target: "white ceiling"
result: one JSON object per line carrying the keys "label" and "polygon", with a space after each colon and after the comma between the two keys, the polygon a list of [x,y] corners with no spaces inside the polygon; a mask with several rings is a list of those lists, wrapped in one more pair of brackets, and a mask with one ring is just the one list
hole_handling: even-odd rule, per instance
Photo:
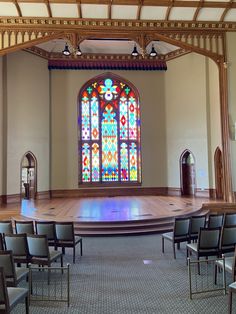
{"label": "white ceiling", "polygon": [[137,19],[142,20],[179,20],[212,21],[216,22],[229,21],[236,22],[236,0],[174,0],[176,1],[168,0],[131,0],[121,1],[117,0],[111,1],[105,0],[101,1],[95,0],[82,0],[78,1],[74,0],[17,0],[6,0],[0,1],[0,16],[12,16],[35,17],[87,18],[94,19],[124,19],[133,20]]}

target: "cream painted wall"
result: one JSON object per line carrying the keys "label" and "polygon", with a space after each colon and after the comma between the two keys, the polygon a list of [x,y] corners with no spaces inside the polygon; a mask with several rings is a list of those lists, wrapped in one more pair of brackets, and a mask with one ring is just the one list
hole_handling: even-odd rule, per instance
{"label": "cream painted wall", "polygon": [[20,191],[20,165],[22,157],[29,150],[37,157],[38,169],[37,191],[49,191],[49,185],[49,75],[47,67],[47,61],[31,54],[24,52],[18,52],[7,55],[7,96],[8,134],[7,143],[8,147],[7,154],[7,194],[18,194]]}
{"label": "cream painted wall", "polygon": [[208,188],[209,184],[208,179],[208,158],[207,135],[206,95],[206,72],[205,57],[192,53],[168,62],[168,70],[165,77],[165,93],[166,115],[167,137],[167,153],[168,187],[180,187],[180,167],[179,163],[180,157],[185,149],[189,149],[194,154],[196,165],[196,174],[197,188],[204,189]]}
{"label": "cream painted wall", "polygon": [[208,161],[209,169],[209,188],[215,188],[215,173],[214,156],[216,148],[218,147],[222,150],[221,124],[220,104],[219,83],[219,74],[218,67],[214,61],[206,57],[206,68],[207,100],[207,117],[208,137],[207,135],[208,141],[208,151],[209,157]]}
{"label": "cream painted wall", "polygon": [[236,118],[236,33],[232,32],[233,33],[229,32],[228,34],[227,32],[227,40],[228,62],[228,83],[229,97],[228,101],[229,107],[229,119],[231,135],[231,161],[232,175],[233,187],[233,191],[236,191],[236,143],[235,138],[236,130],[235,126]]}
{"label": "cream painted wall", "polygon": [[[52,189],[74,189],[78,188],[78,136],[77,113],[77,97],[81,87],[87,81],[93,77],[105,72],[103,71],[77,71],[53,70],[51,74],[52,108],[52,168],[51,175]],[[142,186],[147,187],[161,187],[167,185],[166,170],[165,118],[164,97],[164,79],[165,73],[161,72],[129,71],[113,71],[118,75],[125,78],[137,87],[140,93],[141,116],[142,160]]]}

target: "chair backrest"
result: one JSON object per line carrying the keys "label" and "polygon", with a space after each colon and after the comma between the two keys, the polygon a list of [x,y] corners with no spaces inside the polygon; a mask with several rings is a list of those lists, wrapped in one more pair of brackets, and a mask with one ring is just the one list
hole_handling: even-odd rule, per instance
{"label": "chair backrest", "polygon": [[224,217],[224,226],[229,226],[236,225],[236,213],[226,213]]}
{"label": "chair backrest", "polygon": [[199,251],[204,250],[218,250],[219,246],[220,237],[221,233],[221,228],[219,227],[217,228],[200,228],[198,244],[198,249]]}
{"label": "chair backrest", "polygon": [[28,248],[26,234],[16,234],[12,235],[10,234],[6,234],[4,238],[6,249],[7,250],[11,250],[14,256],[28,256]]}
{"label": "chair backrest", "polygon": [[34,225],[33,221],[15,221],[15,229],[17,234],[21,234],[23,233],[30,234],[34,234]]}
{"label": "chair backrest", "polygon": [[222,227],[223,225],[224,214],[210,214],[208,218],[208,228],[215,228]]}
{"label": "chair backrest", "polygon": [[0,251],[0,267],[3,267],[4,269],[5,278],[10,279],[13,286],[16,286],[16,275],[14,262],[12,252],[13,251]]}
{"label": "chair backrest", "polygon": [[4,243],[2,234],[0,232],[0,250],[4,250]]}
{"label": "chair backrest", "polygon": [[73,222],[56,222],[55,224],[56,236],[57,240],[62,241],[74,241],[74,227]]}
{"label": "chair backrest", "polygon": [[3,267],[0,267],[0,305],[3,305],[5,310],[5,313],[9,313],[9,302],[7,290],[5,277],[4,272],[4,271]]}
{"label": "chair backrest", "polygon": [[222,230],[221,238],[220,243],[220,248],[227,246],[235,246],[236,244],[236,225],[232,226],[230,225],[228,226],[224,226]]}
{"label": "chair backrest", "polygon": [[11,221],[0,221],[0,233],[5,234],[13,234],[13,230],[12,223]]}
{"label": "chair backrest", "polygon": [[192,216],[190,222],[190,226],[189,230],[190,235],[193,234],[198,234],[200,230],[200,228],[204,228],[206,223],[206,215],[202,215],[200,216]]}
{"label": "chair backrest", "polygon": [[55,222],[51,221],[47,222],[45,221],[35,221],[36,233],[38,235],[46,235],[49,241],[50,240],[54,240],[56,236],[55,235]]}
{"label": "chair backrest", "polygon": [[29,251],[30,256],[38,257],[47,258],[49,257],[49,252],[47,236],[45,235],[27,235],[27,239]]}
{"label": "chair backrest", "polygon": [[174,227],[174,237],[178,237],[187,236],[189,233],[190,219],[189,217],[187,218],[175,218]]}

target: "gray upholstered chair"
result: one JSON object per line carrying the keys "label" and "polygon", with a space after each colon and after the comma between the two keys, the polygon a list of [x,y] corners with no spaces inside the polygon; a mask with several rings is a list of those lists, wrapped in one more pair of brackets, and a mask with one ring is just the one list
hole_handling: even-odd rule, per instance
{"label": "gray upholstered chair", "polygon": [[30,259],[32,264],[45,265],[49,266],[48,267],[59,258],[60,258],[61,263],[61,267],[63,267],[63,258],[62,253],[55,250],[53,250],[49,251],[47,236],[45,235],[28,235],[27,238],[29,252],[31,259]]}
{"label": "gray upholstered chair", "polygon": [[223,269],[223,271],[225,271],[231,274],[232,277],[232,281],[233,283],[236,279],[236,248],[235,246],[234,255],[235,256],[228,256],[221,259],[215,261],[215,285],[217,282],[217,272],[219,269]]}
{"label": "gray upholstered chair", "polygon": [[6,250],[11,250],[13,255],[14,262],[19,264],[24,263],[28,265],[30,262],[30,258],[29,254],[27,241],[26,234],[8,234],[6,235],[5,235],[4,239]]}
{"label": "gray upholstered chair", "polygon": [[[200,228],[199,236],[198,239],[197,243],[188,243],[187,246],[187,258],[188,258],[190,254],[194,253],[199,261],[200,256],[201,257],[216,256],[218,257],[219,253],[219,244],[221,232],[221,228],[220,227],[218,228]],[[200,268],[198,268],[199,270],[199,274],[200,272]]]}
{"label": "gray upholstered chair", "polygon": [[228,314],[232,314],[232,293],[236,293],[236,282],[234,282],[230,284],[229,287],[229,292],[228,307]]}
{"label": "gray upholstered chair", "polygon": [[0,232],[0,250],[4,250],[4,245],[3,236]]}
{"label": "gray upholstered chair", "polygon": [[28,295],[29,295],[28,289],[24,288],[14,287],[7,287],[4,273],[4,269],[0,266],[0,313],[9,314],[14,307],[20,302],[25,301],[25,304],[26,314],[29,314],[29,299]]}
{"label": "gray upholstered chair", "polygon": [[82,250],[82,238],[74,233],[74,226],[73,222],[56,222],[55,224],[57,247],[62,247],[62,251],[64,255],[65,253],[65,248],[68,247],[72,247],[73,249],[73,263],[75,263],[75,248],[78,243],[80,244],[80,255],[82,256],[83,251]]}
{"label": "gray upholstered chair", "polygon": [[41,235],[46,235],[48,240],[48,245],[50,246],[54,246],[55,250],[56,248],[56,239],[55,226],[55,222],[51,221],[35,221],[35,224],[36,234]]}
{"label": "gray upholstered chair", "polygon": [[0,251],[0,267],[3,267],[5,275],[7,286],[15,286],[15,288],[18,284],[20,282],[23,280],[27,280],[29,272],[29,270],[28,268],[20,267],[15,267],[14,261],[13,258],[12,251]]}
{"label": "gray upholstered chair", "polygon": [[174,222],[174,225],[173,232],[170,232],[162,234],[162,251],[164,254],[164,241],[165,239],[170,241],[172,242],[174,258],[176,259],[175,244],[177,243],[178,247],[181,242],[188,242],[189,240],[189,234],[190,218],[176,218]]}
{"label": "gray upholstered chair", "polygon": [[236,213],[225,213],[224,220],[224,226],[231,226],[236,225]]}
{"label": "gray upholstered chair", "polygon": [[24,233],[29,234],[34,234],[34,222],[32,221],[15,221],[15,228],[16,234],[20,234]]}
{"label": "gray upholstered chair", "polygon": [[215,228],[222,227],[223,225],[224,218],[224,214],[211,214],[208,216],[207,227],[210,228]]}
{"label": "gray upholstered chair", "polygon": [[12,223],[9,219],[9,221],[0,221],[0,233],[4,235],[5,234],[13,234],[13,228]]}
{"label": "gray upholstered chair", "polygon": [[200,215],[198,216],[192,216],[190,220],[189,235],[189,242],[194,241],[198,239],[198,235],[199,235],[200,228],[204,228],[206,223],[206,215]]}
{"label": "gray upholstered chair", "polygon": [[227,225],[229,226],[224,226],[222,229],[220,241],[219,250],[219,255],[231,252],[234,252],[235,247],[236,243],[236,225]]}

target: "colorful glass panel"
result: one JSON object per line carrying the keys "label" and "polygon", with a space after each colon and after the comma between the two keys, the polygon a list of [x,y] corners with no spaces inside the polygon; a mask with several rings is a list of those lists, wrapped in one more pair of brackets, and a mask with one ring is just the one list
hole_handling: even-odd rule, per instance
{"label": "colorful glass panel", "polygon": [[129,139],[132,140],[136,140],[137,138],[137,107],[135,98],[133,93],[131,92],[129,95],[128,105],[129,107]]}
{"label": "colorful glass panel", "polygon": [[137,166],[137,147],[135,143],[133,141],[130,145],[130,181],[137,181],[137,169],[138,171]]}
{"label": "colorful glass panel", "polygon": [[98,182],[100,179],[100,169],[99,164],[100,166],[99,153],[99,145],[96,143],[95,142],[92,146],[92,181],[94,182]]}
{"label": "colorful glass panel", "polygon": [[108,104],[105,109],[103,114],[102,125],[102,158],[102,181],[106,182],[107,181],[118,181],[118,168],[117,147],[117,139],[118,141],[117,132],[117,122],[115,118],[116,114],[113,110],[112,104]]}
{"label": "colorful glass panel", "polygon": [[119,107],[120,115],[120,139],[123,140],[127,140],[128,138],[128,111],[127,98],[124,92],[121,94]]}
{"label": "colorful glass panel", "polygon": [[117,78],[106,77],[99,80],[90,81],[81,93],[81,107],[80,111],[81,117],[81,131],[82,177],[82,182],[141,182],[141,171],[140,134],[140,118],[139,107],[136,94],[132,88]]}
{"label": "colorful glass panel", "polygon": [[99,138],[99,115],[98,104],[98,100],[96,94],[97,93],[93,93],[92,95],[91,102],[91,136],[92,140],[98,140]]}
{"label": "colorful glass panel", "polygon": [[90,182],[90,148],[89,144],[85,143],[82,146],[82,181],[85,182]]}
{"label": "colorful glass panel", "polygon": [[128,150],[127,145],[126,143],[122,143],[120,146],[120,175],[121,181],[128,181],[129,179],[129,171],[128,154]]}
{"label": "colorful glass panel", "polygon": [[81,114],[82,118],[82,140],[89,140],[90,138],[90,111],[89,100],[88,95],[86,91],[84,91],[82,96],[82,100],[81,104],[82,110]]}

